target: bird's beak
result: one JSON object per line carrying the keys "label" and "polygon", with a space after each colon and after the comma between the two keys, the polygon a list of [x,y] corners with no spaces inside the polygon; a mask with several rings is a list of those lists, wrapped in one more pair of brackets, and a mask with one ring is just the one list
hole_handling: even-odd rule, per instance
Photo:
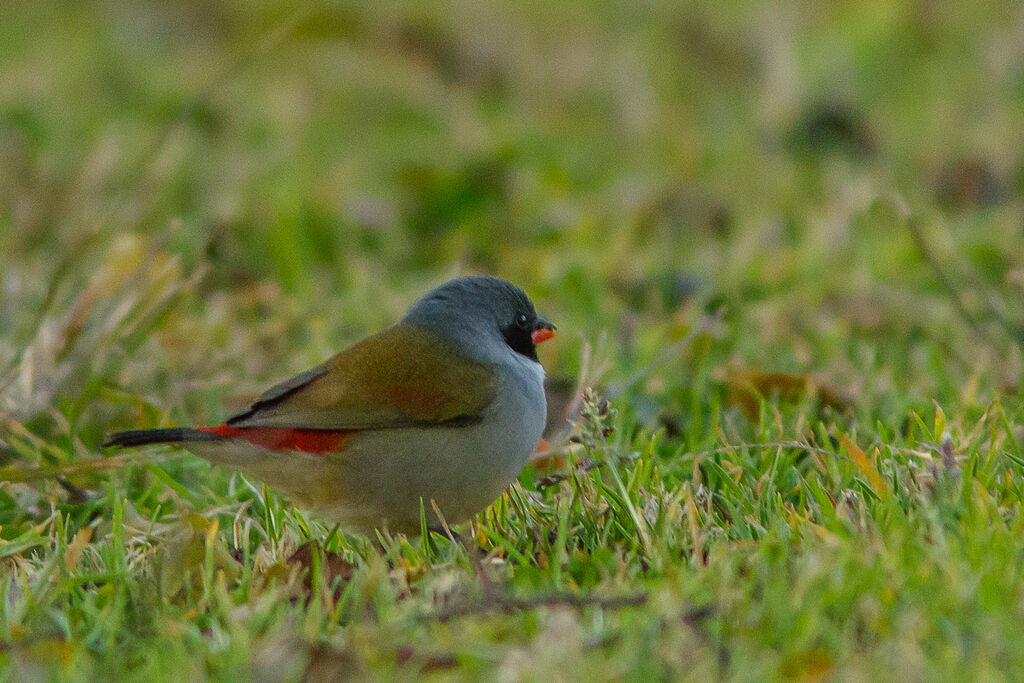
{"label": "bird's beak", "polygon": [[531,334],[532,342],[537,344],[555,337],[555,332],[556,326],[542,318],[538,317],[535,323],[534,329]]}

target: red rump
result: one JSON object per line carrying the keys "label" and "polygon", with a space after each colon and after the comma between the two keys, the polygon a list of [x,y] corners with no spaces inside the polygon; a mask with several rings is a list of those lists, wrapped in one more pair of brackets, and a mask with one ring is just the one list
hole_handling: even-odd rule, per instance
{"label": "red rump", "polygon": [[222,424],[214,427],[202,427],[196,428],[200,431],[221,436],[244,439],[257,446],[273,450],[292,450],[313,453],[335,452],[343,450],[344,443],[351,432],[347,431],[276,427],[233,427],[226,424]]}

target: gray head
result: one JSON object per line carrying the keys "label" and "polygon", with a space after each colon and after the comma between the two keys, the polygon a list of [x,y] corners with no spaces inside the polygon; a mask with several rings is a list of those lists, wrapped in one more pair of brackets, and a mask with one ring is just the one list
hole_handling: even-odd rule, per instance
{"label": "gray head", "polygon": [[531,301],[521,289],[500,278],[482,275],[475,275],[450,280],[422,296],[410,309],[403,321],[436,330],[457,341],[479,339],[476,335],[498,340],[525,357],[537,361],[535,344],[552,337],[555,326],[538,316]]}

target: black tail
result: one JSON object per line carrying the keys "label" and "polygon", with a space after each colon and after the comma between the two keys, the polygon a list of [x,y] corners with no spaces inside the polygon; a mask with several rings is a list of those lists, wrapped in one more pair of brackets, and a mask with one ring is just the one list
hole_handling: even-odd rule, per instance
{"label": "black tail", "polygon": [[101,447],[135,447],[152,444],[215,440],[220,437],[201,431],[188,428],[164,428],[166,429],[136,430],[118,432],[108,435],[104,441]]}

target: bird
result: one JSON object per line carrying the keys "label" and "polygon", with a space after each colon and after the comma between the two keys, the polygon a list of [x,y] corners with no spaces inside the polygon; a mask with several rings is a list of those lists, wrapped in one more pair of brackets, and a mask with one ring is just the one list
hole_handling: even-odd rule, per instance
{"label": "bird", "polygon": [[491,504],[516,479],[540,441],[546,422],[545,373],[535,346],[555,336],[556,326],[538,315],[529,297],[518,287],[496,276],[472,275],[449,280],[420,297],[397,323],[348,347],[326,361],[266,390],[245,410],[214,426],[120,431],[107,436],[102,447],[136,447],[154,444],[175,444],[211,462],[261,480],[298,505],[349,532],[373,534],[375,530],[417,535],[423,518],[431,528],[466,521]]}

